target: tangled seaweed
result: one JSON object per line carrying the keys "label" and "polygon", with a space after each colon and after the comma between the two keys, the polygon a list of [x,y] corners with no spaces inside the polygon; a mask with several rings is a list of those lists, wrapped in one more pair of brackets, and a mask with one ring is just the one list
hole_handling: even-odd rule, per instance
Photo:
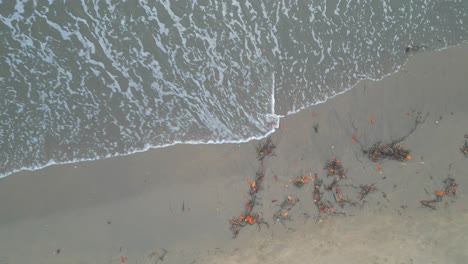
{"label": "tangled seaweed", "polygon": [[271,137],[268,137],[265,141],[265,142],[259,144],[257,148],[257,159],[261,161],[266,157],[269,156],[275,156],[275,152],[274,151],[276,147],[276,146],[271,139]]}
{"label": "tangled seaweed", "polygon": [[337,176],[342,179],[345,179],[347,170],[345,170],[342,164],[342,161],[337,159],[338,158],[334,157],[332,159],[327,162],[325,168],[327,171],[327,176]]}
{"label": "tangled seaweed", "polygon": [[404,161],[410,159],[410,150],[403,148],[398,140],[388,144],[383,144],[380,142],[374,144],[367,152],[368,156],[373,162],[377,162],[382,160],[386,158],[393,160]]}

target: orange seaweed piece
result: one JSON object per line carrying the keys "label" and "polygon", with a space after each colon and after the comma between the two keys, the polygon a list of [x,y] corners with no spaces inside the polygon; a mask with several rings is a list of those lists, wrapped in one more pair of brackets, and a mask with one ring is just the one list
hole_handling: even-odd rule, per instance
{"label": "orange seaweed piece", "polygon": [[412,157],[411,155],[407,155],[406,158],[407,161],[409,161],[413,158]]}
{"label": "orange seaweed piece", "polygon": [[379,171],[383,168],[379,165],[377,167],[378,172]]}
{"label": "orange seaweed piece", "polygon": [[253,224],[257,222],[256,221],[254,218],[251,217],[253,216],[249,215],[246,217],[246,221],[247,220],[249,224]]}
{"label": "orange seaweed piece", "polygon": [[371,116],[370,119],[370,123],[373,124],[374,124],[375,120],[373,116]]}
{"label": "orange seaweed piece", "polygon": [[445,191],[436,191],[436,196],[444,196],[446,194]]}

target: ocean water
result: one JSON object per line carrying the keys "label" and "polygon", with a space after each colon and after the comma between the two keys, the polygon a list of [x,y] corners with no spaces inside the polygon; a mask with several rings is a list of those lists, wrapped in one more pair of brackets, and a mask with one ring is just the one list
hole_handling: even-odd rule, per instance
{"label": "ocean water", "polygon": [[321,102],[351,88],[359,79],[378,79],[397,70],[413,52],[404,52],[407,45],[419,45],[422,52],[457,45],[468,40],[468,0],[312,0],[306,1],[226,0],[160,1],[138,0],[43,1],[0,0],[0,177],[25,169],[32,170],[50,165],[122,155],[177,143],[208,143],[241,142],[266,136],[276,128],[280,117]]}

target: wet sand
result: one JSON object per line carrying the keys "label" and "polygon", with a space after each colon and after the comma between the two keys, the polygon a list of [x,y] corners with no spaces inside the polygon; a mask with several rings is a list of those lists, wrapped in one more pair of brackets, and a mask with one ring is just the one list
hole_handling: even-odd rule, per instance
{"label": "wet sand", "polygon": [[[249,188],[248,179],[253,179],[259,166],[255,151],[258,142],[218,145],[182,145],[99,161],[49,167],[38,171],[19,173],[0,180],[0,263],[196,263],[395,263],[465,263],[468,258],[468,161],[459,150],[468,131],[468,45],[442,51],[414,55],[400,71],[379,81],[362,81],[351,91],[281,120],[280,128],[271,137],[277,145],[276,156],[266,158],[264,163],[265,177],[264,188],[257,194],[261,199],[255,209],[270,223],[270,228],[244,227],[236,239],[232,239],[227,219],[242,213]],[[348,170],[346,185],[376,184],[377,190],[366,197],[363,206],[344,206],[344,215],[320,216],[313,202],[310,182],[300,189],[291,185],[290,178],[316,173],[321,179],[326,177],[323,168],[326,161],[336,155]],[[373,164],[362,152],[362,147],[367,148],[377,141],[388,142],[407,135],[414,126],[417,113],[426,118],[401,144],[412,150],[412,160],[407,162],[388,161]],[[449,173],[458,183],[457,198],[445,197],[435,210],[420,206],[419,200],[433,199],[433,192],[443,187],[442,181]],[[271,200],[281,200],[288,195],[296,196],[301,200],[290,212],[292,221],[274,222],[272,216],[279,206]],[[358,143],[352,142],[353,126],[357,128]],[[358,200],[357,193],[349,190],[349,199]],[[319,128],[316,134],[313,125],[319,123]]]}

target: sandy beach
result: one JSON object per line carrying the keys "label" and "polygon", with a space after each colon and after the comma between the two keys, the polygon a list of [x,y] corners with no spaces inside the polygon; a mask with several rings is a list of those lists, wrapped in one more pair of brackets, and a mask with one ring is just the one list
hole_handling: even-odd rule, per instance
{"label": "sandy beach", "polygon": [[[249,184],[259,167],[256,150],[258,143],[211,145],[181,145],[110,159],[49,167],[37,171],[17,173],[0,180],[0,264],[111,263],[334,263],[467,263],[468,256],[468,160],[460,151],[468,133],[468,45],[464,45],[441,51],[415,54],[398,72],[378,81],[362,81],[353,89],[328,101],[283,118],[272,139],[277,146],[275,156],[264,158],[265,179],[255,209],[269,225],[258,229],[256,225],[244,227],[234,240],[227,221],[243,212],[249,190]],[[347,170],[347,179],[342,182],[350,200],[360,202],[358,206],[345,205],[340,214],[320,214],[313,202],[313,181],[297,189],[290,180],[295,177],[314,175],[326,179],[325,163],[335,155]],[[412,159],[405,162],[386,160],[375,164],[361,151],[379,141],[388,142],[405,137],[401,144],[411,150]],[[434,192],[441,189],[448,175],[458,183],[456,197],[445,196],[434,211],[421,205],[420,201],[434,199]],[[279,203],[288,196],[298,197],[299,201],[290,211],[291,221],[279,222],[272,219]],[[359,193],[353,186],[375,184],[375,190],[359,201]],[[415,126],[418,116],[424,121]]]}

